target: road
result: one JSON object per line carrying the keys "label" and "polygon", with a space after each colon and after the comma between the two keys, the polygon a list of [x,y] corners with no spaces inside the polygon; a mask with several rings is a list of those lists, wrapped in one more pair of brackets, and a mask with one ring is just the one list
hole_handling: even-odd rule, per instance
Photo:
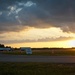
{"label": "road", "polygon": [[0,62],[43,62],[56,63],[75,63],[75,56],[36,56],[28,55],[30,56],[26,55],[28,56],[24,55],[10,55],[0,54]]}

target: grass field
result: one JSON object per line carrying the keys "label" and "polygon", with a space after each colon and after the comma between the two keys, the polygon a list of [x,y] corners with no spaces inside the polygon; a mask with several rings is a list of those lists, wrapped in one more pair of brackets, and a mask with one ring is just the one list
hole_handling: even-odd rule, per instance
{"label": "grass field", "polygon": [[[64,51],[66,50],[56,50],[52,51],[48,50],[33,50],[32,53],[33,51],[32,55],[40,55],[53,56],[68,56],[66,55],[71,56],[75,56],[75,51],[71,50],[67,51],[68,50]],[[6,51],[4,52],[4,51],[0,53],[7,54],[20,55],[26,55],[26,52],[24,51]]]}
{"label": "grass field", "polygon": [[75,75],[75,64],[58,64],[44,63],[0,63],[0,75]]}

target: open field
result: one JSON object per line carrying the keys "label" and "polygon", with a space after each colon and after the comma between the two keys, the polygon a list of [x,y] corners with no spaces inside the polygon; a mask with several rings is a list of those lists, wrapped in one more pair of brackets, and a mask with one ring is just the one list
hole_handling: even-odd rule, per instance
{"label": "open field", "polygon": [[[45,63],[41,62],[35,62],[37,63],[33,62],[29,63],[31,62],[28,63],[24,62],[11,62],[13,63],[9,62],[0,62],[0,75],[75,75],[75,64],[70,64],[66,63],[62,64],[56,63],[57,64],[53,63],[47,63],[49,62]],[[75,56],[75,50],[32,50],[33,52],[32,56],[33,55],[39,55],[54,56],[68,56],[66,55],[71,56]],[[8,51],[4,52],[0,52],[4,54],[17,55],[25,55],[27,54],[23,51]],[[70,59],[69,60],[70,62]]]}
{"label": "open field", "polygon": [[44,63],[0,63],[0,75],[75,75],[75,64],[58,64]]}
{"label": "open field", "polygon": [[[37,50],[32,50],[33,54],[31,55],[40,55],[53,56],[75,56],[75,49],[50,49],[52,50],[46,49],[39,50],[35,49]],[[26,52],[24,51],[4,51],[0,52],[1,53],[6,54],[19,55],[26,55]]]}

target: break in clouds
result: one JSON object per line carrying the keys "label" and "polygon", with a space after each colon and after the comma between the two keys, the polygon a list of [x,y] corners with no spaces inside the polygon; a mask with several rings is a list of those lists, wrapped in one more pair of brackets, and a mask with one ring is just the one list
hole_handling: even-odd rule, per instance
{"label": "break in clouds", "polygon": [[[54,27],[59,28],[64,32],[68,33],[69,32],[75,33],[75,0],[0,0],[0,34],[3,36],[0,36],[1,39],[4,35],[3,34],[7,33],[14,32],[16,33],[26,29],[30,27],[31,29],[31,27],[34,28],[38,28],[42,29]],[[49,37],[52,37],[50,36],[47,37],[43,39],[45,39]],[[42,37],[40,41],[43,40]],[[59,39],[61,37],[60,35]],[[65,37],[64,35],[63,39]],[[41,33],[40,35],[42,35]],[[39,37],[38,39],[40,39]],[[50,41],[50,38],[49,39]]]}

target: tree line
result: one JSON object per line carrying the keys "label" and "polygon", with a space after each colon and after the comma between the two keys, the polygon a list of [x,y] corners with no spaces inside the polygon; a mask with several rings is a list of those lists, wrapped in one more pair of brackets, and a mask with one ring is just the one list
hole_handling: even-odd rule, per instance
{"label": "tree line", "polygon": [[5,46],[4,44],[0,44],[0,48],[12,48],[9,46]]}

